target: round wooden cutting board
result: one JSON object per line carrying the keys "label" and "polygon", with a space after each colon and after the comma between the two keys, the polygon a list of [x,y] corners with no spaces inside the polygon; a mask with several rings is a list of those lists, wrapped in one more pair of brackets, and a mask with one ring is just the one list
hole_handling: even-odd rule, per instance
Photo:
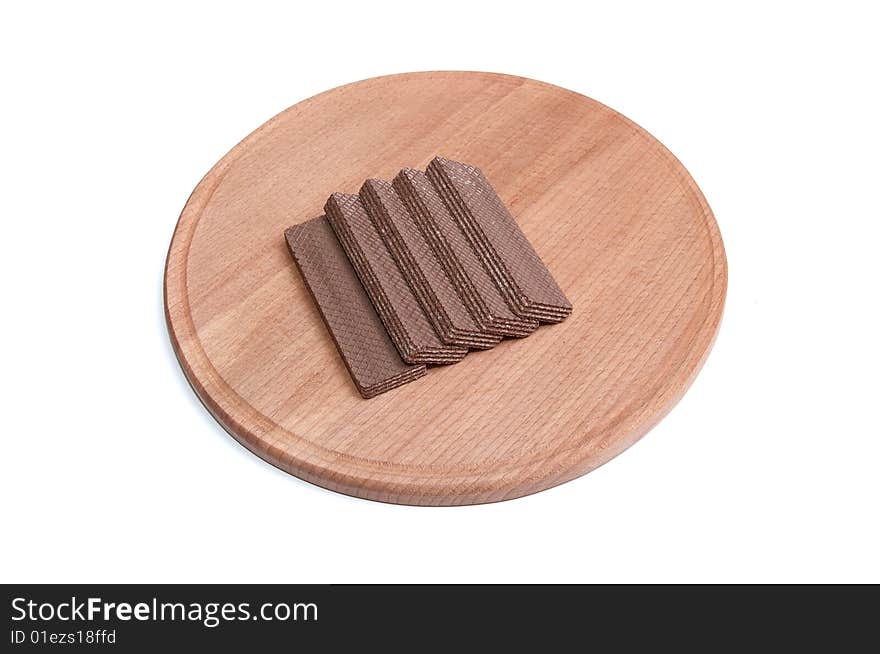
{"label": "round wooden cutting board", "polygon": [[[603,464],[639,439],[670,410],[692,382],[710,349],[721,318],[727,283],[725,252],[716,222],[701,192],[679,161],[648,133],[615,111],[577,93],[522,77],[472,72],[431,72],[380,77],[337,88],[298,103],[260,127],[225,156],[198,185],[183,210],[170,245],[165,275],[166,314],[172,341],[187,378],[210,411],[233,436],[259,456],[298,477],[339,492],[381,501],[425,505],[454,505],[497,501],[533,493],[575,478]],[[503,342],[490,351],[472,352],[459,364],[429,369],[426,377],[369,400],[360,397],[287,250],[284,228],[319,215],[331,191],[355,193],[367,177],[390,179],[403,167],[423,168],[437,154],[481,167],[572,303],[574,313],[559,325],[545,325],[528,338]]]}

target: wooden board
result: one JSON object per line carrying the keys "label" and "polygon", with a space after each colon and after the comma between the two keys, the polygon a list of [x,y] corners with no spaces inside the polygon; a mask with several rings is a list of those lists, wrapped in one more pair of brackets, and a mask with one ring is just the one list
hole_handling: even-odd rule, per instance
{"label": "wooden board", "polygon": [[[388,502],[427,505],[471,504],[509,499],[551,487],[595,469],[635,442],[665,415],[687,389],[707,355],[719,325],[727,284],[726,260],[718,227],[703,196],[683,166],[654,138],[615,111],[575,92],[524,78],[489,73],[439,72],[385,76],[337,88],[296,104],[263,125],[232,150],[200,182],[182,212],[169,250],[165,276],[166,313],[172,342],[188,379],[207,407],[233,436],[264,459],[300,478],[343,493]],[[456,365],[431,369],[425,378],[367,401],[359,396],[288,253],[283,229],[320,214],[327,196],[334,191],[354,193],[368,176],[390,179],[404,166],[423,168],[436,153],[481,167],[573,304],[573,314],[562,324],[544,326],[526,339],[505,341],[490,351],[472,353]]]}

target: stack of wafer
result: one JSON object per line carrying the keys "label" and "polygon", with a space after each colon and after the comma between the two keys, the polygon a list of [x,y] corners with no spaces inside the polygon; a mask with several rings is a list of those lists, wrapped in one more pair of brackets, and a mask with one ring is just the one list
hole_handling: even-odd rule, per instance
{"label": "stack of wafer", "polygon": [[490,349],[505,337],[525,338],[542,323],[558,323],[570,314],[573,308],[480,169],[437,156],[424,172],[406,168],[392,181],[367,179],[357,195],[333,193],[324,206],[325,215],[287,229],[285,235],[292,254],[360,394],[367,399],[425,375],[425,366],[458,363],[471,350]]}

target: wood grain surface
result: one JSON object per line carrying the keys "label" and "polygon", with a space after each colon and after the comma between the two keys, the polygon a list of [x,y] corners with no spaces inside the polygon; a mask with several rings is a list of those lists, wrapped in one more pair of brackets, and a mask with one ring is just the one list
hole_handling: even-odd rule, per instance
{"label": "wood grain surface", "polygon": [[[173,345],[186,375],[205,405],[233,436],[259,456],[298,477],[336,491],[380,501],[425,505],[451,505],[490,502],[526,495],[575,478],[608,461],[644,435],[681,398],[709,352],[721,318],[727,283],[725,255],[718,227],[703,196],[683,166],[657,140],[620,114],[582,95],[534,80],[490,73],[436,72],[386,76],[343,86],[298,103],[264,124],[228,153],[200,182],[183,210],[170,245],[165,272],[166,316]],[[437,154],[481,167],[575,308],[562,324],[543,326],[526,339],[508,339],[489,351],[472,352],[459,364],[430,369],[427,377],[367,401],[359,396],[285,246],[284,229],[318,215],[331,191],[355,193],[367,177],[390,179],[403,167],[423,168]]]}

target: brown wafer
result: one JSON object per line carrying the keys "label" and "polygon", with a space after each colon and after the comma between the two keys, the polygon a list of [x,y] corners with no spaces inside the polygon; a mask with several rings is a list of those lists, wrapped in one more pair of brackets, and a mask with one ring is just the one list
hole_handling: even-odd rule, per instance
{"label": "brown wafer", "polygon": [[546,267],[481,171],[475,167],[436,156],[428,166],[427,173],[472,246],[476,250],[496,285],[508,304],[517,314],[545,322],[559,322],[570,314],[572,307]]}
{"label": "brown wafer", "polygon": [[483,331],[472,317],[430,245],[416,224],[406,206],[390,183],[383,180],[372,179],[366,181],[361,190],[360,196],[373,222],[428,318],[444,343],[475,349],[489,349],[499,342],[500,336]]}
{"label": "brown wafer", "polygon": [[539,327],[536,320],[517,316],[510,308],[493,281],[484,265],[425,173],[414,169],[403,169],[392,183],[404,201],[422,233],[431,245],[448,276],[473,318],[483,330],[500,336],[525,337]]}
{"label": "brown wafer", "polygon": [[364,398],[369,398],[423,376],[427,372],[424,365],[408,365],[401,358],[366,293],[326,218],[322,216],[289,228],[284,232],[288,247],[351,376],[357,389]]}
{"label": "brown wafer", "polygon": [[444,364],[459,361],[467,352],[466,348],[444,344],[435,331],[367,213],[359,196],[339,193],[333,193],[325,205],[327,217],[392,340],[406,363],[423,363]]}

